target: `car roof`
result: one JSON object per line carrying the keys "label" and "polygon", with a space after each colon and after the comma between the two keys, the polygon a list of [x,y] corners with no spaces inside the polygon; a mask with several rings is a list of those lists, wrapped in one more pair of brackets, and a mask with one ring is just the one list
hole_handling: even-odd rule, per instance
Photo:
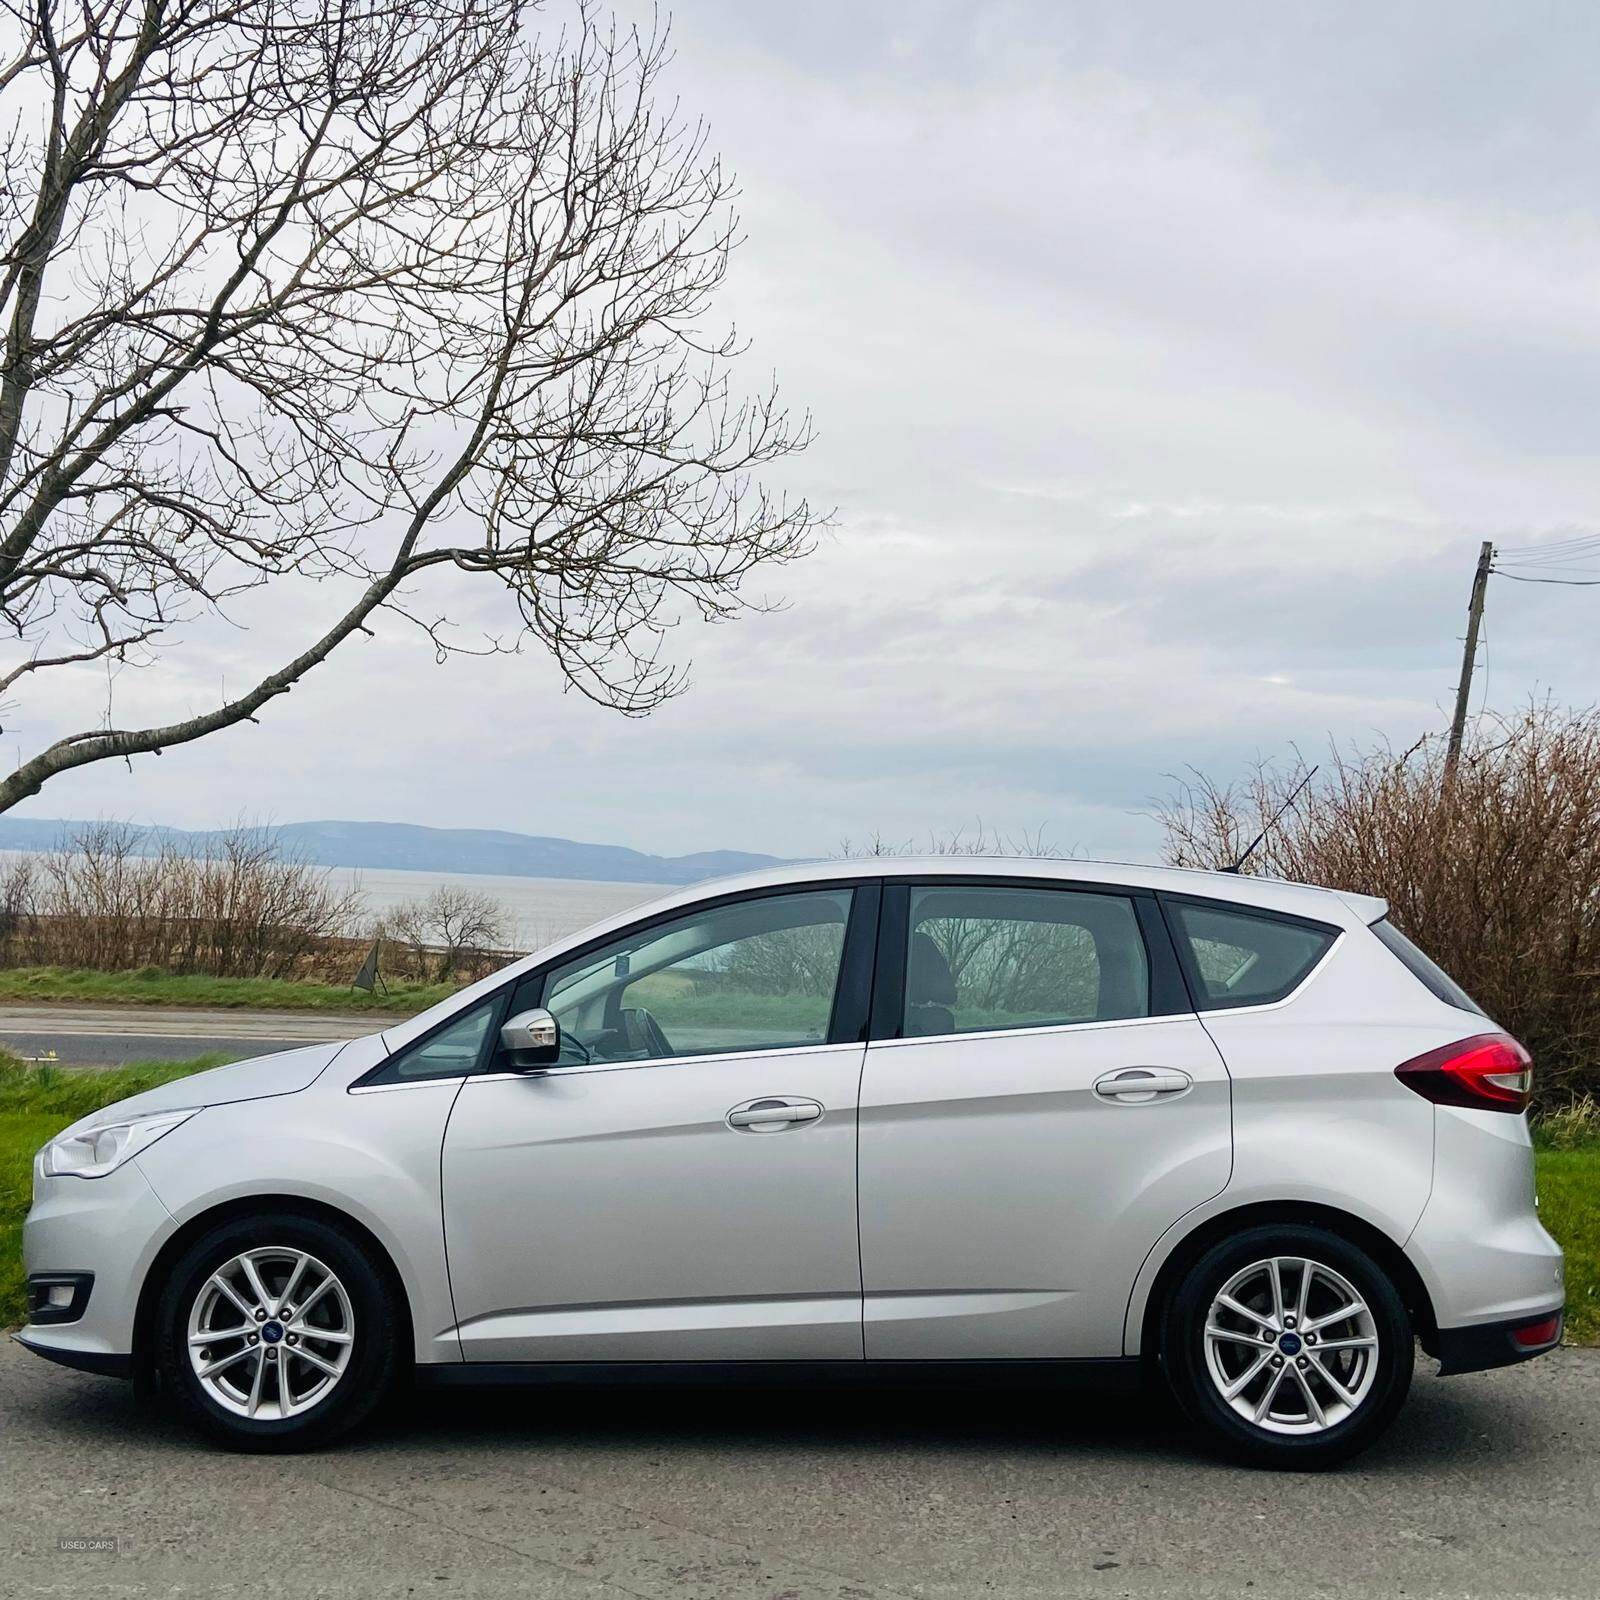
{"label": "car roof", "polygon": [[1372,923],[1387,912],[1386,902],[1378,898],[1275,879],[1188,868],[1055,857],[930,855],[926,856],[880,856],[799,862],[699,882],[630,908],[555,941],[462,990],[436,1006],[384,1031],[383,1038],[389,1050],[400,1048],[476,998],[497,988],[513,977],[614,932],[621,933],[637,923],[716,898],[763,889],[875,878],[1014,878],[1168,892],[1218,900],[1350,926]]}
{"label": "car roof", "polygon": [[[886,855],[796,863],[702,882],[659,902],[660,906],[761,888],[854,878],[1010,877],[1151,890],[1225,900],[1324,920],[1372,922],[1388,909],[1382,899],[1318,886],[1214,870],[1072,858],[1001,855]],[[634,907],[629,917],[648,908]]]}

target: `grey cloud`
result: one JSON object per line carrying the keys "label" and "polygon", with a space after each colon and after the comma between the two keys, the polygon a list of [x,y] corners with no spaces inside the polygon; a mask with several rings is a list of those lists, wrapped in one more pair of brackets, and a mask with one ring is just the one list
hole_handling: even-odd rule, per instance
{"label": "grey cloud", "polygon": [[[752,591],[791,596],[790,609],[712,629],[685,622],[666,648],[695,667],[692,693],[643,722],[624,722],[568,695],[540,655],[434,666],[427,646],[398,623],[340,656],[253,727],[134,767],[74,776],[31,805],[36,815],[113,811],[206,826],[241,809],[515,827],[673,850],[725,845],[811,855],[876,828],[902,838],[982,819],[1099,853],[1150,852],[1156,835],[1137,813],[1187,763],[1227,772],[1259,753],[1438,727],[1453,684],[1467,581],[1480,537],[1524,541],[1600,525],[1600,466],[1588,444],[1600,396],[1599,238],[1592,220],[1598,15],[1586,6],[1101,3],[702,4],[679,13],[668,90],[710,119],[716,145],[743,175],[749,235],[720,308],[754,339],[749,383],[775,367],[790,398],[815,410],[820,442],[775,480],[839,510],[838,530],[806,564],[757,579]],[[1521,587],[1496,579],[1488,619],[1489,703],[1505,705],[1541,686],[1573,702],[1595,698],[1599,592]],[[277,662],[289,607],[243,608],[247,632],[199,632],[183,664],[118,687],[125,715],[187,708]],[[91,672],[31,711],[25,739],[95,721],[105,683]],[[456,585],[417,598],[490,632],[509,620],[497,595]],[[338,600],[328,585],[295,607],[297,625]]]}

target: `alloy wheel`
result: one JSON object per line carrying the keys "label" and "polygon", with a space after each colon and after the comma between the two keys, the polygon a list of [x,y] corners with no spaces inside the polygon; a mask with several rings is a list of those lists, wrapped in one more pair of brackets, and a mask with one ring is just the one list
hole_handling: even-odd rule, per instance
{"label": "alloy wheel", "polygon": [[1318,1434],[1333,1428],[1353,1415],[1370,1393],[1378,1373],[1380,1346],[1375,1315],[1349,1280],[1329,1266],[1306,1257],[1281,1255],[1255,1261],[1230,1277],[1211,1301],[1204,1333],[1206,1367],[1220,1397],[1235,1413],[1257,1428],[1280,1434]]}
{"label": "alloy wheel", "polygon": [[230,1413],[255,1420],[283,1420],[303,1414],[327,1399],[349,1366],[355,1335],[355,1319],[349,1292],[330,1268],[307,1252],[287,1245],[252,1248],[229,1259],[207,1276],[193,1302],[187,1323],[187,1350],[191,1369],[207,1395]]}

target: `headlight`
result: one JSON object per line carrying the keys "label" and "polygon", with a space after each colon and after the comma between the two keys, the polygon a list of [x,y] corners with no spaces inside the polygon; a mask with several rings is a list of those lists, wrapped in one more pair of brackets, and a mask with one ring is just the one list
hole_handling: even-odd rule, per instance
{"label": "headlight", "polygon": [[126,1161],[193,1116],[201,1107],[151,1113],[65,1132],[45,1146],[41,1153],[42,1169],[46,1176],[74,1175],[93,1179],[109,1174]]}

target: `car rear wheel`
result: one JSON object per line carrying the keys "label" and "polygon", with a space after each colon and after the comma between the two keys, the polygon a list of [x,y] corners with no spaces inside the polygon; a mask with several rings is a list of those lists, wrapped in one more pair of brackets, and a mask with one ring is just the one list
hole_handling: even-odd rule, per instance
{"label": "car rear wheel", "polygon": [[1317,1228],[1284,1225],[1252,1228],[1212,1247],[1186,1271],[1171,1300],[1163,1327],[1162,1357],[1174,1390],[1188,1415],[1227,1452],[1260,1465],[1305,1469],[1329,1466],[1366,1447],[1389,1424],[1407,1394],[1413,1367],[1413,1332],[1404,1303],[1387,1275],[1364,1251],[1337,1235]]}
{"label": "car rear wheel", "polygon": [[320,1220],[284,1211],[237,1219],[210,1230],[186,1250],[166,1279],[157,1310],[157,1364],[163,1385],[186,1420],[226,1446],[255,1451],[291,1451],[325,1442],[361,1422],[393,1386],[400,1364],[402,1319],[396,1295],[379,1263],[353,1234]]}

